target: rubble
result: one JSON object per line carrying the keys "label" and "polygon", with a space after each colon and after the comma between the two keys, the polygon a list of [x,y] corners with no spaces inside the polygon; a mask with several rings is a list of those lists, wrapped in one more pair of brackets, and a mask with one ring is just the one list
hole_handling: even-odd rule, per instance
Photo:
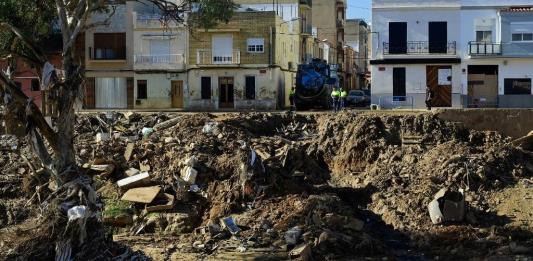
{"label": "rubble", "polygon": [[[338,115],[286,115],[262,113],[218,115],[202,114],[167,115],[163,113],[147,115],[117,113],[110,116],[86,115],[79,117],[76,130],[77,160],[91,167],[92,184],[104,198],[102,220],[128,244],[143,249],[146,240],[169,256],[188,253],[199,259],[220,254],[282,252],[285,257],[307,260],[371,259],[437,257],[448,259],[465,259],[498,255],[502,252],[510,255],[527,253],[531,231],[517,232],[504,224],[506,218],[501,214],[495,215],[500,190],[525,186],[533,175],[532,156],[521,147],[513,146],[511,140],[496,133],[467,130],[429,114],[400,115],[345,113]],[[27,181],[28,193],[17,190],[22,184],[22,177],[31,172],[22,158],[12,153],[0,156],[6,174],[0,178],[0,229],[39,217],[37,209],[22,210],[12,198],[23,197],[24,204],[35,192],[35,188],[44,184],[31,178]],[[11,142],[11,138],[2,136],[0,142],[8,148],[27,149],[20,141]],[[94,142],[97,133],[111,133],[113,137],[105,142]],[[429,218],[428,207],[432,201],[434,213]],[[167,248],[170,243],[180,242],[177,247]],[[43,196],[49,193],[47,184]],[[16,244],[7,242],[11,249]]]}

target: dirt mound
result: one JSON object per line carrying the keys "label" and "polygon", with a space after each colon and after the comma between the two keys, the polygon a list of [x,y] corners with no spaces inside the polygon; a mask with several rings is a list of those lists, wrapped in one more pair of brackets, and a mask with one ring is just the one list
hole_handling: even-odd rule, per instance
{"label": "dirt mound", "polygon": [[[195,259],[229,254],[248,253],[260,258],[266,252],[283,252],[304,258],[309,254],[318,260],[337,260],[341,258],[375,257],[412,258],[439,256],[462,258],[528,254],[531,231],[508,226],[509,218],[502,214],[493,203],[500,190],[517,187],[533,175],[532,157],[530,153],[508,145],[510,140],[495,133],[472,131],[441,120],[430,114],[402,115],[355,113],[296,116],[285,114],[252,113],[220,115],[200,114],[161,114],[145,115],[133,114],[85,115],[78,118],[76,142],[79,163],[87,167],[83,170],[93,178],[92,183],[106,204],[102,216],[115,236],[115,242],[122,242],[136,249],[146,249],[145,238],[168,238],[150,245],[165,255],[153,258],[163,259],[183,254]],[[120,197],[129,189],[119,189],[116,182],[129,176],[125,173],[133,168],[150,173],[145,186],[158,186],[162,192],[176,199],[169,210],[147,211],[147,204],[121,202]],[[441,188],[464,190],[467,206],[465,222],[434,226],[428,216],[428,205]],[[25,173],[17,173],[24,163],[19,161],[5,172],[20,181],[0,182],[0,190],[27,199],[32,196],[15,190]],[[112,166],[104,172],[90,166]],[[7,208],[11,203],[1,203],[0,210]],[[0,224],[13,225],[0,217]],[[113,252],[110,256],[119,255],[124,252]],[[35,217],[35,210],[26,215]]]}

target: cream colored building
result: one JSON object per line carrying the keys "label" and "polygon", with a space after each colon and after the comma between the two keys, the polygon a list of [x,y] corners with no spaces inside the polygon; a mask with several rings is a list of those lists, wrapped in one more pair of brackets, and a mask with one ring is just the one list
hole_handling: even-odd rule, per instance
{"label": "cream colored building", "polygon": [[189,52],[190,56],[189,63],[188,84],[185,105],[190,110],[236,110],[240,109],[259,110],[269,110],[285,107],[288,102],[286,98],[288,92],[292,86],[298,60],[299,35],[290,33],[290,25],[272,11],[248,11],[238,10],[230,22],[208,30],[198,29],[190,36]]}
{"label": "cream colored building", "polygon": [[345,44],[344,35],[344,30],[346,19],[346,9],[347,5],[346,0],[312,0],[312,25],[317,34],[317,38],[322,41],[326,41],[331,44],[331,55],[334,59],[329,63],[334,64],[343,64],[344,57],[343,50]]}

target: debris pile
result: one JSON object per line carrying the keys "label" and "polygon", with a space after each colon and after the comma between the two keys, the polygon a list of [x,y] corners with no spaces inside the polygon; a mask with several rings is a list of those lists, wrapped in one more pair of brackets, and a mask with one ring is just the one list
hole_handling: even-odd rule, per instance
{"label": "debris pile", "polygon": [[[161,243],[167,257],[188,253],[197,258],[224,253],[282,253],[286,257],[308,260],[334,260],[344,257],[409,257],[451,255],[459,258],[483,256],[510,255],[515,252],[490,247],[514,245],[514,250],[529,243],[531,239],[509,238],[510,228],[487,233],[485,227],[500,226],[502,221],[489,203],[498,190],[514,186],[533,175],[532,156],[528,152],[513,146],[510,140],[495,133],[466,130],[428,114],[405,115],[344,114],[340,116],[322,115],[286,115],[263,113],[216,115],[204,114],[156,114],[150,115],[109,113],[100,115],[84,115],[79,117],[76,130],[77,158],[103,201],[101,219],[113,232],[115,241],[135,245],[136,239],[151,237],[166,237],[176,244],[171,248]],[[72,218],[84,218],[83,209],[73,206],[68,210]],[[19,173],[18,167],[6,168],[8,175],[21,178],[29,172]],[[475,238],[484,238],[484,244],[475,243]],[[460,249],[458,244],[465,241],[471,242]],[[8,144],[9,139],[3,136],[0,142]],[[13,166],[24,166],[24,161],[20,160]],[[1,183],[0,192],[9,185]],[[445,241],[444,237],[453,238],[455,242]]]}

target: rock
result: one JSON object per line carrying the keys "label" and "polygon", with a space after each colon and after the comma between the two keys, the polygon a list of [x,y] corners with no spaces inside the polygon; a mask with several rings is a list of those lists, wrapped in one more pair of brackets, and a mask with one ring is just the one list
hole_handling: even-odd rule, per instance
{"label": "rock", "polygon": [[310,244],[304,244],[294,248],[291,252],[290,250],[289,256],[292,260],[293,259],[299,258],[304,261],[312,260],[312,248]]}
{"label": "rock", "polygon": [[98,143],[99,143],[110,140],[110,138],[111,138],[109,133],[98,133],[97,132],[95,141]]}
{"label": "rock", "polygon": [[302,229],[300,227],[296,226],[290,229],[285,233],[285,238],[286,242],[289,246],[293,245],[292,246],[297,244],[300,238],[302,233]]}
{"label": "rock", "polygon": [[126,161],[129,161],[132,155],[134,148],[134,143],[128,143],[126,147],[125,154],[124,152],[124,157]]}

